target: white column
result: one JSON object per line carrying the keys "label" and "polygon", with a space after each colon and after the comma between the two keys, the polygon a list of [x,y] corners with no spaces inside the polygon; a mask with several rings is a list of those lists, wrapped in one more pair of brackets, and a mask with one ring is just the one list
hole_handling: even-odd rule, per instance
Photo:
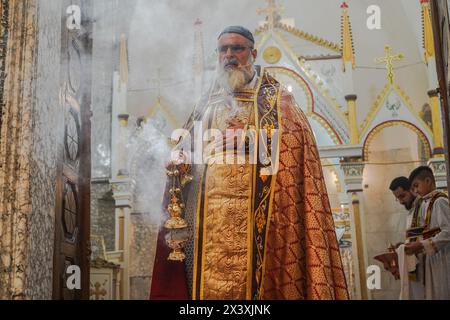
{"label": "white column", "polygon": [[115,241],[116,247],[116,255],[118,258],[118,262],[121,266],[121,272],[122,276],[121,279],[122,297],[125,301],[130,299],[130,279],[129,275],[130,263],[130,228],[131,224],[130,219],[133,202],[133,195],[135,187],[134,181],[127,176],[122,176],[117,179],[110,182],[113,190],[113,194],[116,204],[115,214],[116,220],[116,237]]}
{"label": "white column", "polygon": [[355,276],[356,292],[358,299],[367,300],[371,298],[367,288],[367,269],[368,261],[365,236],[365,222],[362,202],[363,184],[363,175],[365,164],[361,158],[345,158],[341,163],[341,167],[344,173],[348,197],[349,204],[350,204],[353,252]]}

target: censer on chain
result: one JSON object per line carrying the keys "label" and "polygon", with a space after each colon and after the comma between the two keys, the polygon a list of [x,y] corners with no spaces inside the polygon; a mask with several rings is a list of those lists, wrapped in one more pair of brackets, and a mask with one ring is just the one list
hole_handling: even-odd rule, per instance
{"label": "censer on chain", "polygon": [[167,175],[171,180],[171,187],[169,191],[171,200],[167,208],[170,217],[165,224],[165,228],[169,231],[166,237],[166,242],[172,251],[167,260],[182,262],[187,258],[183,250],[188,239],[188,231],[189,225],[184,218],[184,213],[186,206],[183,197],[183,188],[193,180],[193,178],[190,174],[192,166],[184,163],[185,161],[180,158],[180,159],[172,161],[167,168]]}

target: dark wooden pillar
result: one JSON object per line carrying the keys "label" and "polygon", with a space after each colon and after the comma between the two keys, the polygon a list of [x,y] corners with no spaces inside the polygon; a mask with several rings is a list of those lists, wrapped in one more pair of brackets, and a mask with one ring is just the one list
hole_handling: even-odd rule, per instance
{"label": "dark wooden pillar", "polygon": [[[64,0],[62,10],[61,61],[60,87],[61,95],[61,106],[65,111],[64,123],[65,127],[63,141],[61,145],[59,164],[59,175],[57,183],[57,192],[55,238],[53,299],[59,299],[70,300],[89,299],[90,249],[90,198],[91,164],[90,148],[91,140],[91,87],[92,68],[91,64],[92,54],[92,26],[91,22],[92,12],[91,0]],[[69,275],[67,271],[70,266],[80,267],[81,273],[81,289],[67,288],[67,282]]]}
{"label": "dark wooden pillar", "polygon": [[[445,151],[447,169],[448,173],[450,169],[450,153],[449,149],[450,145],[450,112],[449,107],[450,97],[449,74],[450,70],[449,66],[450,58],[450,32],[449,9],[448,0],[431,0],[431,10],[435,42],[436,56],[436,61],[439,84],[439,88],[442,110]],[[447,183],[450,187],[450,175],[447,175],[448,182]]]}

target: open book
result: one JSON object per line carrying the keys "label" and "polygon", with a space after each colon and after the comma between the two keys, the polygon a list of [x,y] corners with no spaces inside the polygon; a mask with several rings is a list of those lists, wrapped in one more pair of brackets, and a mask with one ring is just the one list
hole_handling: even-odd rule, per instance
{"label": "open book", "polygon": [[374,257],[374,259],[383,263],[384,267],[387,271],[391,272],[396,279],[400,279],[399,270],[398,256],[396,252],[387,252]]}

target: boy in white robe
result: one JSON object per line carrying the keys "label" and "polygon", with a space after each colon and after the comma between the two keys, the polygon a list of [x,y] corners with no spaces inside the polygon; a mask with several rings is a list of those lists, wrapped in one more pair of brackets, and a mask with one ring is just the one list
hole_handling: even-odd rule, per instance
{"label": "boy in white robe", "polygon": [[429,167],[419,167],[411,173],[410,179],[412,191],[422,197],[423,203],[419,212],[414,218],[413,224],[417,227],[410,232],[418,237],[412,242],[406,245],[405,252],[408,255],[416,255],[420,262],[417,267],[417,274],[418,280],[423,282],[425,289],[425,299],[430,300],[446,300],[450,299],[450,209],[447,195],[437,190],[434,175],[432,171]]}

